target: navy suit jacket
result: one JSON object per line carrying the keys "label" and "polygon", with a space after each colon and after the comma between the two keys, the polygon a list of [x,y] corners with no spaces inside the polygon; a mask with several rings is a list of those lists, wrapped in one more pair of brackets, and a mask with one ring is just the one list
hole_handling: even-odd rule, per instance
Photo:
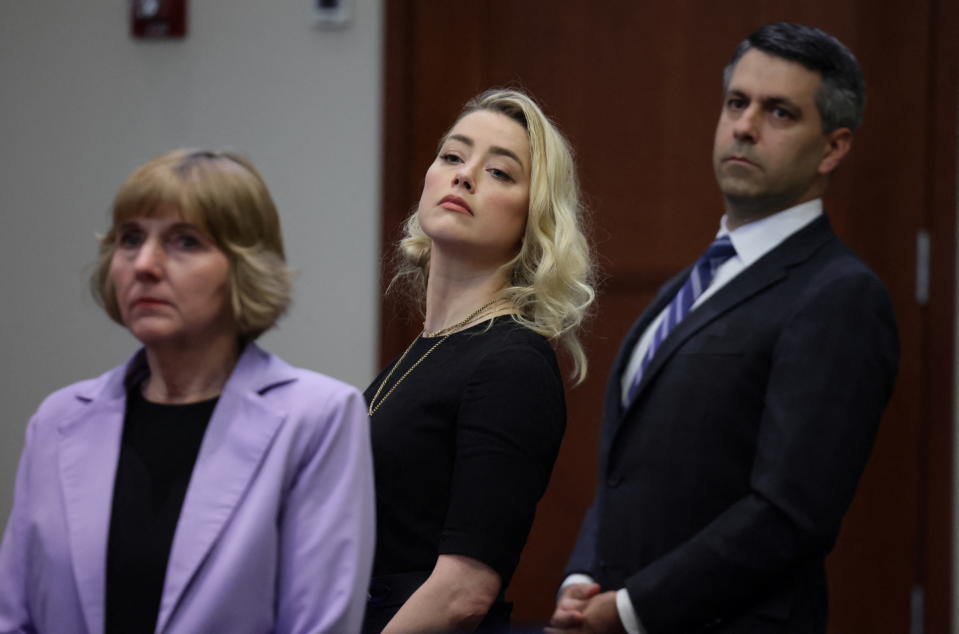
{"label": "navy suit jacket", "polygon": [[604,406],[598,485],[566,571],[591,574],[607,591],[626,587],[641,622],[650,634],[705,632],[825,632],[827,599],[824,566],[869,455],[882,412],[890,396],[898,363],[898,343],[892,307],[883,284],[835,235],[824,215],[785,240],[691,312],[668,336],[647,369],[631,405],[621,406],[621,375],[640,335],[680,288],[688,271],[666,284],[625,338],[610,376]]}

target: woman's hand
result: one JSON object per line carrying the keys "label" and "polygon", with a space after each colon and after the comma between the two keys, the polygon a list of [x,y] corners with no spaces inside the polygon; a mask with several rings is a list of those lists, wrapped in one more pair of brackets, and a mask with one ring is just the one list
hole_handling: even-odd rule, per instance
{"label": "woman's hand", "polygon": [[487,565],[470,557],[458,555],[440,555],[430,576],[410,597],[384,629],[382,634],[424,634],[457,631],[470,632],[480,624],[499,593],[501,582],[499,575]]}

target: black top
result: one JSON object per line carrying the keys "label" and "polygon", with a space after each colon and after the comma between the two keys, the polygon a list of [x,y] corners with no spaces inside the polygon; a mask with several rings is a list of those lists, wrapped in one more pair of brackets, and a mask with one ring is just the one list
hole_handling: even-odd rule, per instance
{"label": "black top", "polygon": [[128,391],[124,424],[114,487],[107,556],[105,634],[130,634],[151,633],[155,630],[168,560],[175,529],[202,439],[218,399],[183,405],[158,404],[144,400],[138,385]]}
{"label": "black top", "polygon": [[[504,591],[517,564],[533,520],[535,506],[546,488],[565,427],[564,390],[554,351],[544,338],[503,316],[487,329],[488,321],[450,336],[410,373],[372,416],[371,427],[377,494],[377,540],[373,576],[416,571],[432,571],[439,554],[463,554],[487,564],[501,576]],[[381,399],[403,373],[440,339],[418,339],[381,392]],[[395,360],[374,381],[365,394],[368,403]]]}

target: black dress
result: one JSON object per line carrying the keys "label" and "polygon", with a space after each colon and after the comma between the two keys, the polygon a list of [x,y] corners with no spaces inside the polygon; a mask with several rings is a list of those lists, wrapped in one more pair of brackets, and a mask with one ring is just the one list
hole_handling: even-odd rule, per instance
{"label": "black dress", "polygon": [[[365,632],[378,632],[433,569],[439,554],[459,554],[481,561],[498,573],[503,583],[500,596],[481,628],[496,629],[508,624],[508,607],[502,600],[531,527],[536,504],[544,492],[560,446],[566,419],[563,383],[554,352],[545,338],[503,316],[452,335],[417,366],[383,402],[370,419],[377,494],[377,544]],[[440,339],[419,338],[381,391],[381,399],[403,373]],[[396,360],[378,376],[364,394],[368,403]]]}

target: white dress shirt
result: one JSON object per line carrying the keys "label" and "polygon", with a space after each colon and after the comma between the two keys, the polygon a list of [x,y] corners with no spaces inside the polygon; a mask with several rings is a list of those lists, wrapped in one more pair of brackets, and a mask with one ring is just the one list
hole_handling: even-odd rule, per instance
{"label": "white dress shirt", "polygon": [[[727,216],[721,218],[717,239],[727,233],[737,253],[717,268],[711,283],[696,300],[690,310],[694,310],[743,271],[789,237],[822,215],[822,199],[815,199],[741,226],[731,231],[727,228]],[[669,309],[668,305],[650,324],[639,338],[621,378],[622,401],[625,406],[632,381],[660,323]],[[647,634],[636,612],[626,589],[621,587],[616,594],[617,611],[628,634]],[[574,583],[594,583],[593,579],[588,575],[576,573],[568,576],[561,586],[560,590]]]}

